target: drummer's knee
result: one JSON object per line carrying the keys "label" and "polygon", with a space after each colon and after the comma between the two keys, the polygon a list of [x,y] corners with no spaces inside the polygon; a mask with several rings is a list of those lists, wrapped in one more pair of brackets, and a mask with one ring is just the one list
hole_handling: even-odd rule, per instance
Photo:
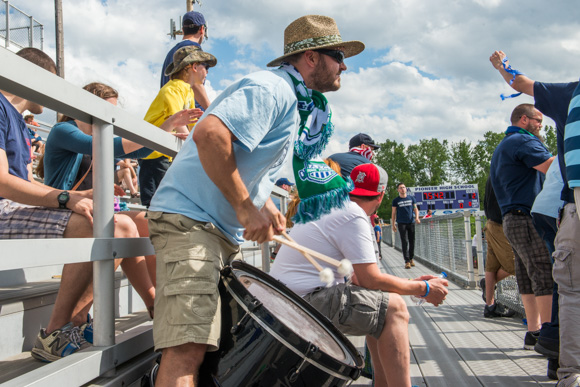
{"label": "drummer's knee", "polygon": [[401,295],[393,293],[389,293],[389,299],[387,313],[387,320],[398,320],[408,325],[409,319],[409,315],[407,307],[405,302]]}
{"label": "drummer's knee", "polygon": [[203,361],[207,348],[206,344],[188,343],[177,346],[163,349],[162,354],[161,366],[169,366],[170,368],[174,368],[196,370],[198,369]]}

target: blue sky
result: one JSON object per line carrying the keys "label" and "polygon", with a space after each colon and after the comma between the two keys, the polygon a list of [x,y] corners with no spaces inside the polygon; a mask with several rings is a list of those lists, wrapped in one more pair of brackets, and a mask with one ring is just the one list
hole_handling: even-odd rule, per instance
{"label": "blue sky", "polygon": [[[556,0],[548,3],[543,0],[367,0],[356,2],[341,0],[297,0],[290,2],[259,0],[241,3],[223,0],[212,0],[193,7],[204,14],[209,24],[209,39],[202,46],[218,58],[218,66],[210,70],[207,87],[212,98],[234,80],[250,72],[266,69],[265,64],[282,53],[284,27],[304,14],[323,14],[335,18],[344,40],[362,40],[367,49],[359,56],[345,60],[349,70],[342,75],[342,89],[326,95],[332,106],[336,132],[327,149],[327,154],[346,150],[349,138],[360,132],[367,132],[379,143],[389,139],[411,145],[422,138],[478,141],[487,130],[502,131],[507,126],[510,113],[516,105],[533,101],[525,96],[502,102],[498,95],[511,91],[487,60],[494,50],[503,49],[511,59],[513,66],[534,79],[549,82],[569,82],[580,77],[580,30],[578,26],[578,8],[575,2]],[[137,3],[124,0],[63,0],[64,15],[66,80],[80,86],[93,81],[103,81],[120,90],[123,107],[138,117],[143,116],[158,90],[160,67],[167,51],[176,43],[168,35],[170,18],[177,20],[186,11],[184,0],[142,0]],[[45,50],[54,58],[54,1],[13,0],[14,5],[28,13],[45,25]]]}

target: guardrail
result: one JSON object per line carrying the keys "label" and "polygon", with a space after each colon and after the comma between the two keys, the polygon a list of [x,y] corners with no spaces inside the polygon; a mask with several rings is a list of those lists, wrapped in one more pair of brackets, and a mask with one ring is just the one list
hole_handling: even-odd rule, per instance
{"label": "guardrail", "polygon": [[[475,249],[472,245],[474,235],[483,235],[482,231],[485,218],[483,212],[472,213],[466,211],[462,213],[458,213],[425,219],[421,219],[421,223],[415,225],[415,259],[436,271],[445,271],[453,281],[467,287],[475,287],[481,278],[485,278],[485,261],[487,250],[487,244],[485,238],[477,238]],[[497,301],[524,316],[525,314],[514,276],[511,276],[498,283],[496,297]],[[383,242],[399,250],[402,249],[400,234],[392,232],[392,226],[383,226]]]}
{"label": "guardrail", "polygon": [[14,6],[8,0],[2,0],[4,4],[0,5],[0,40],[6,49],[13,45],[18,48],[33,47],[43,50],[44,32],[44,26],[38,21],[32,17]]}
{"label": "guardrail", "polygon": [[[93,125],[93,180],[99,184],[94,184],[94,238],[45,240],[0,240],[0,249],[4,256],[18,256],[19,260],[0,260],[0,270],[78,262],[94,262],[94,348],[88,354],[73,354],[65,363],[75,363],[76,367],[62,367],[64,363],[47,365],[24,376],[22,381],[37,380],[45,386],[47,381],[43,376],[49,372],[52,378],[50,384],[59,385],[74,380],[77,385],[83,384],[113,369],[123,360],[141,354],[141,348],[127,339],[122,343],[115,345],[114,319],[114,258],[152,254],[153,250],[148,238],[113,238],[114,229],[113,216],[113,157],[113,136],[117,135],[172,156],[179,151],[182,141],[152,125],[103,100],[17,56],[6,49],[0,49],[0,89],[37,103],[51,109]],[[98,367],[92,367],[96,358],[99,363]],[[80,371],[78,367],[83,363],[87,365]],[[42,257],[38,257],[38,251],[42,251]]]}

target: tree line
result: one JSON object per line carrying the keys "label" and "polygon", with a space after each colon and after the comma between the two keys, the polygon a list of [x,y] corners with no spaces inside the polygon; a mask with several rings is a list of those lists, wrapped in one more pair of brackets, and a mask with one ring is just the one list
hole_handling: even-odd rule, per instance
{"label": "tree line", "polygon": [[[484,134],[482,139],[474,143],[464,140],[452,142],[435,138],[427,139],[421,139],[419,143],[406,146],[393,140],[388,140],[380,144],[380,149],[373,160],[387,171],[389,177],[387,189],[383,202],[378,211],[379,216],[388,222],[391,216],[391,208],[392,200],[399,195],[396,190],[397,183],[402,182],[408,187],[419,186],[435,186],[451,184],[478,184],[480,203],[483,202],[486,181],[489,175],[490,163],[494,150],[504,137],[504,132],[497,132],[489,131]],[[551,126],[545,126],[542,135],[546,146],[553,155],[557,154],[555,129]]]}

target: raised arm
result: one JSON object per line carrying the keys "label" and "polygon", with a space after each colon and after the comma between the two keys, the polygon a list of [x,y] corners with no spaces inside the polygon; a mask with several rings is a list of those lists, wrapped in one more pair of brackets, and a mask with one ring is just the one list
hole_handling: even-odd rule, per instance
{"label": "raised arm", "polygon": [[[534,94],[533,86],[535,81],[522,74],[519,75],[516,75],[516,78],[510,86],[515,90],[531,96],[535,95]],[[502,62],[506,55],[503,51],[495,51],[490,57],[490,61],[494,68],[499,71],[504,79],[509,85],[513,78],[513,75],[507,72],[504,68]],[[505,66],[509,65],[509,61],[507,61]]]}

